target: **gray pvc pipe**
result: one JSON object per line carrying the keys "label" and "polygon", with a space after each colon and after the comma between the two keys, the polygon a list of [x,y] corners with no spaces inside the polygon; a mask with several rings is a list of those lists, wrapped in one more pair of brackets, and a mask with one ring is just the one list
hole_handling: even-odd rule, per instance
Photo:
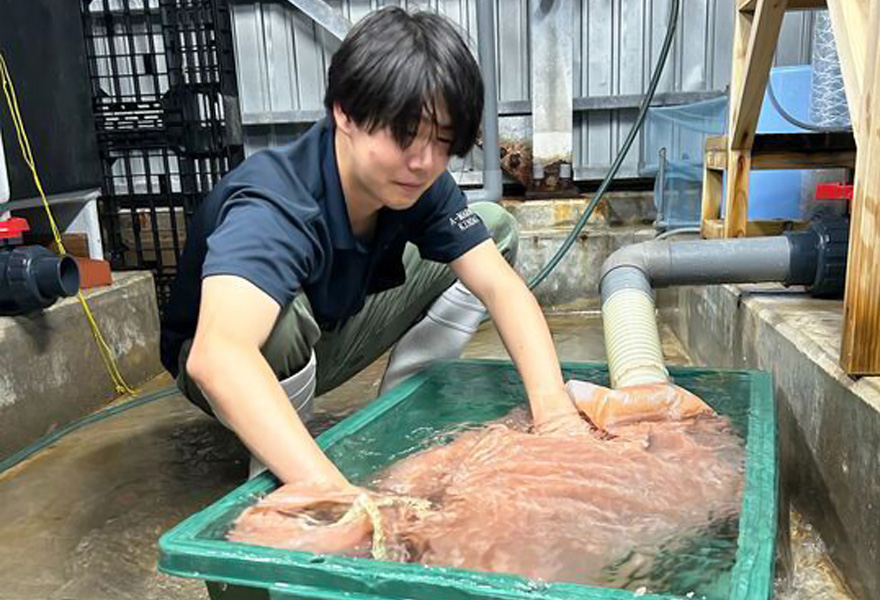
{"label": "gray pvc pipe", "polygon": [[729,283],[785,282],[790,280],[792,247],[787,235],[774,237],[684,241],[649,241],[625,247],[612,254],[603,265],[600,287],[603,303],[616,291],[621,289],[636,288],[648,291],[652,288],[676,285],[701,285]]}
{"label": "gray pvc pipe", "polygon": [[605,342],[611,382],[615,388],[666,383],[670,379],[664,363],[661,343],[655,315],[653,288],[671,285],[685,285],[777,281],[794,283],[805,276],[797,272],[800,259],[793,260],[793,247],[804,242],[801,238],[780,236],[748,239],[684,241],[676,242],[654,240],[621,248],[604,262],[600,284]]}
{"label": "gray pvc pipe", "polygon": [[478,43],[479,58],[484,84],[483,139],[483,188],[465,191],[469,203],[483,201],[498,202],[502,194],[502,175],[500,163],[496,69],[494,0],[479,0],[477,8]]}

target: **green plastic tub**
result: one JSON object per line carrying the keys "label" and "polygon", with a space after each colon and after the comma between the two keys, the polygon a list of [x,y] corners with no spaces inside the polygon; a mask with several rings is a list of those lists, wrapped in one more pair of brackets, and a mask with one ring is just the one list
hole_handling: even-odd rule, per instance
{"label": "green plastic tub", "polygon": [[[686,598],[686,594],[649,594],[571,584],[532,581],[518,576],[287,551],[226,541],[224,536],[241,511],[278,486],[276,478],[264,472],[161,536],[159,569],[167,574],[205,580],[213,600],[230,600],[284,598],[342,600],[410,599],[415,600],[479,600],[493,598],[543,600],[605,600]],[[353,483],[365,482],[378,470],[424,447],[424,441],[463,423],[479,423],[497,419],[526,402],[519,377],[509,361],[464,360],[437,365],[401,385],[317,438],[320,445]],[[771,380],[764,372],[688,368],[670,369],[677,383],[702,397],[718,412],[730,416],[746,440],[746,478],[735,548],[730,548],[730,567],[695,588],[694,600],[704,595],[725,600],[766,600],[771,598],[777,523],[777,460],[776,425]],[[607,385],[606,365],[577,363],[565,365],[565,376]],[[678,564],[686,564],[691,554]]]}

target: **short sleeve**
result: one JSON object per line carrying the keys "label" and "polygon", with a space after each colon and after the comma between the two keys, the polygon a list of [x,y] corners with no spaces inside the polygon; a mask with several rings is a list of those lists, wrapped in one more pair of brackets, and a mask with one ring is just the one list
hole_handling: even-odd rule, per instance
{"label": "short sleeve", "polygon": [[413,224],[413,232],[409,238],[418,248],[421,256],[426,259],[446,263],[451,262],[492,236],[478,215],[468,207],[466,197],[450,174],[446,171],[419,201],[418,222]]}
{"label": "short sleeve", "polygon": [[228,199],[219,215],[217,227],[207,240],[208,248],[202,271],[202,278],[214,275],[234,275],[248,280],[271,297],[282,307],[286,306],[319,269],[323,258],[318,235],[311,223],[285,206],[283,201],[265,194],[243,191]]}

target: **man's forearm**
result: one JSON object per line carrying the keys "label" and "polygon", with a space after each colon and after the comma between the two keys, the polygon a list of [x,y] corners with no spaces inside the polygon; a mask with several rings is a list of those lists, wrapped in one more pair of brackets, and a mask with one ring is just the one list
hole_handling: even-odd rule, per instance
{"label": "man's forearm", "polygon": [[332,488],[346,487],[348,483],[332,462],[325,456],[301,421],[262,355],[255,349],[243,349],[214,340],[210,345],[210,350],[199,350],[195,345],[186,368],[206,396],[218,417],[233,429],[246,446],[277,476],[285,483],[304,484]]}
{"label": "man's forearm", "polygon": [[515,274],[504,280],[484,301],[494,321],[506,348],[523,379],[535,422],[540,423],[574,413],[575,409],[566,392],[555,347],[540,306],[522,281]]}

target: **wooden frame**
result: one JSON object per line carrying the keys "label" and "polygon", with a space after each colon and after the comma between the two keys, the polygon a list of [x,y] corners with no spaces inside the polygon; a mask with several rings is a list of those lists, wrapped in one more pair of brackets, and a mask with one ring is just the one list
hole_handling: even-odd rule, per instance
{"label": "wooden frame", "polygon": [[[876,73],[880,60],[880,46],[877,33],[880,29],[880,0],[734,0],[736,8],[728,135],[707,141],[705,158],[701,226],[704,237],[734,237],[765,234],[778,228],[778,223],[749,223],[747,219],[749,176],[751,169],[855,167],[855,187],[852,214],[841,365],[850,374],[880,374],[880,169],[870,166],[880,164],[880,130],[869,125],[880,121],[880,77]],[[757,122],[783,17],[787,9],[820,8],[827,5],[832,22],[853,126],[853,136],[850,144],[813,135],[811,142],[801,134],[779,136],[771,143],[756,134]],[[723,216],[719,220],[722,192],[727,199]]]}
{"label": "wooden frame", "polygon": [[[877,73],[880,56],[878,33],[880,26],[880,0],[870,0],[870,18],[859,25],[867,28],[861,30],[874,33],[868,38],[864,54],[856,47],[856,54],[864,57],[864,70],[860,79],[862,92],[858,104],[859,123],[862,127],[857,135],[859,142],[851,220],[846,289],[844,304],[844,327],[841,351],[841,366],[851,375],[880,375],[880,168],[880,130],[876,125],[880,120],[880,73]],[[860,0],[844,0],[847,4]]]}

